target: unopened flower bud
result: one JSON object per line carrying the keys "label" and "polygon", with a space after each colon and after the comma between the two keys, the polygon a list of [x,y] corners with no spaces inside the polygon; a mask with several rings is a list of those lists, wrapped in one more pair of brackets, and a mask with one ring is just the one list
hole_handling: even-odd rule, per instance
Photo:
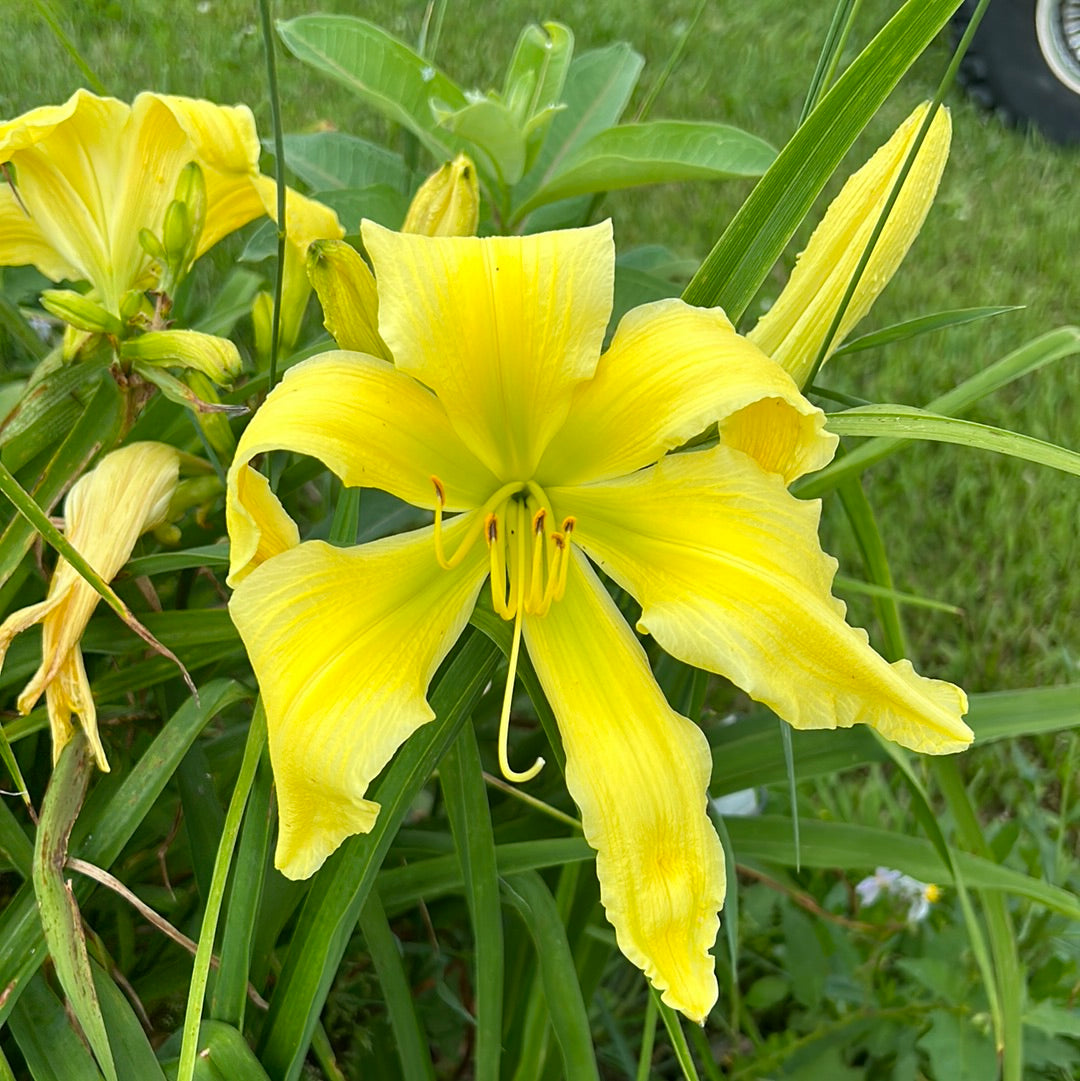
{"label": "unopened flower bud", "polygon": [[472,161],[464,154],[460,154],[451,162],[447,162],[426,180],[414,196],[401,231],[432,236],[467,236],[476,234],[479,218],[479,187],[476,169]]}
{"label": "unopened flower bud", "polygon": [[783,366],[801,388],[811,377],[820,354],[827,357],[868,310],[890,280],[919,231],[933,201],[948,156],[952,127],[947,109],[939,108],[832,339],[825,343],[839,306],[929,109],[928,104],[919,106],[860,170],[852,174],[814,232],[777,301],[747,336],[752,342]]}
{"label": "unopened flower bud", "polygon": [[119,336],[122,330],[120,319],[89,298],[72,290],[44,290],[41,295],[42,306],[48,311],[76,329],[89,332]]}

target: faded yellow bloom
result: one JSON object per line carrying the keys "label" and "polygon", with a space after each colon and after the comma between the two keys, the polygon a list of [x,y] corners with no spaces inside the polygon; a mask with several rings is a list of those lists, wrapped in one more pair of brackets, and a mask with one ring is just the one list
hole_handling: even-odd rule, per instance
{"label": "faded yellow bloom", "polygon": [[[808,380],[848,285],[927,113],[929,104],[920,105],[861,169],[853,173],[830,206],[799,258],[788,282],[775,303],[748,335],[751,341],[783,366],[801,388]],[[935,196],[948,157],[952,126],[947,108],[939,108],[835,334],[825,352],[826,358],[865,315],[896,271],[919,232]]]}
{"label": "faded yellow bloom", "polygon": [[[106,455],[96,468],[82,476],[72,487],[65,500],[65,536],[103,579],[110,581],[129,558],[139,536],[163,523],[178,481],[179,455],[175,448],[156,442],[137,442]],[[78,715],[99,768],[107,772],[109,768],[98,731],[96,710],[79,643],[86,626],[100,598],[97,592],[61,557],[54,571],[46,600],[12,613],[0,627],[0,666],[14,636],[39,622],[42,626],[42,663],[17,699],[18,710],[25,715],[32,710],[43,692],[46,697],[55,760],[74,732],[72,717]]]}
{"label": "faded yellow bloom", "polygon": [[427,179],[414,196],[401,231],[432,236],[463,236],[476,235],[479,218],[479,188],[477,171],[472,161],[465,154],[459,154],[454,160],[445,163]]}

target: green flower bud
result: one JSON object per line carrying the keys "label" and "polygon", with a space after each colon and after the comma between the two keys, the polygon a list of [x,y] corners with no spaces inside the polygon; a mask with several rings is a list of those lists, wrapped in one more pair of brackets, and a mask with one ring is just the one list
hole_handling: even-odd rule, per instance
{"label": "green flower bud", "polygon": [[96,333],[119,336],[123,330],[120,319],[89,298],[72,290],[44,290],[41,295],[42,306],[48,311],[76,329]]}

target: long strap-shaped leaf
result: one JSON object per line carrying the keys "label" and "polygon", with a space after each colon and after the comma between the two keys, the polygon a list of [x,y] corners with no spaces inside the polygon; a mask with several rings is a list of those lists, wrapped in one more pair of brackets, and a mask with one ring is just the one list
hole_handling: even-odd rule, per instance
{"label": "long strap-shaped leaf", "polygon": [[406,811],[479,699],[491,676],[499,653],[482,635],[468,632],[465,641],[429,697],[437,719],[418,731],[401,750],[372,796],[382,807],[372,832],[348,840],[318,875],[302,910],[263,1031],[260,1059],[271,1076],[285,1081],[297,1081],[311,1036],[353,928],[384,857]]}
{"label": "long strap-shaped leaf", "polygon": [[[69,849],[92,864],[110,866],[147,814],[200,730],[223,709],[248,693],[232,680],[221,679],[202,687],[199,704],[190,699],[177,711],[118,789],[110,790],[102,785],[90,795],[73,832]],[[0,913],[0,958],[4,959],[5,994],[0,1004],[0,1026],[5,1022],[29,979],[47,955],[32,885],[26,882]],[[76,897],[85,896],[93,886],[89,880],[81,879],[75,883]]]}
{"label": "long strap-shaped leaf", "polygon": [[853,62],[793,136],[735,216],[683,293],[686,302],[702,306],[719,305],[736,322],[741,316],[848,149],[908,68],[940,31],[959,5],[957,0],[909,0]]}
{"label": "long strap-shaped leaf", "polygon": [[32,879],[45,940],[59,980],[71,1008],[81,1027],[101,1069],[108,1081],[119,1081],[93,980],[79,908],[70,883],[65,881],[64,870],[71,830],[82,806],[92,767],[85,734],[79,729],[61,752],[46,791],[37,828]]}

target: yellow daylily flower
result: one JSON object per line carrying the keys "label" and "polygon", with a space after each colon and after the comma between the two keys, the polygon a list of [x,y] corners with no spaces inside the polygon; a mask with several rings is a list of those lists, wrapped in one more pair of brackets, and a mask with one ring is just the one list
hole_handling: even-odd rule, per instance
{"label": "yellow daylily flower", "polygon": [[[748,334],[751,341],[783,366],[801,388],[808,381],[846,290],[929,109],[929,103],[918,106],[862,168],[852,174],[825,213],[776,302]],[[935,197],[948,156],[951,139],[951,121],[947,108],[938,109],[839,325],[825,352],[826,358],[864,316],[895,273],[922,226]]]}
{"label": "yellow daylily flower", "polygon": [[[156,442],[136,442],[106,455],[95,468],[82,476],[71,488],[65,500],[65,536],[103,579],[110,581],[127,561],[140,535],[163,524],[178,481],[179,455],[175,448]],[[52,734],[54,763],[74,732],[72,715],[78,715],[98,765],[105,772],[109,767],[97,728],[97,714],[79,643],[86,626],[100,598],[98,593],[61,557],[52,576],[46,600],[14,612],[0,626],[0,666],[14,636],[39,622],[42,626],[42,664],[18,697],[17,706],[23,716],[31,711],[44,691]]]}
{"label": "yellow daylily flower", "polygon": [[[233,613],[264,695],[280,813],[276,866],[293,879],[311,875],[347,835],[369,830],[378,812],[366,789],[403,740],[433,716],[424,694],[436,669],[463,629],[486,579],[495,610],[513,624],[513,647],[499,742],[504,775],[527,780],[507,762],[507,730],[514,666],[523,640],[559,724],[567,756],[566,779],[596,857],[602,900],[621,948],[673,1005],[694,1020],[704,1019],[718,995],[711,956],[725,890],[723,852],[705,810],[711,758],[704,734],[667,704],[637,638],[623,619],[593,564],[633,595],[643,607],[637,628],[679,659],[728,677],[801,729],[869,724],[911,748],[955,752],[969,743],[963,691],[882,659],[844,619],[844,606],[829,593],[835,564],[817,545],[818,504],[794,499],[786,483],[829,462],[837,441],[782,368],[736,332],[722,312],[667,299],[629,312],[601,354],[612,301],[614,254],[610,225],[523,237],[435,238],[397,234],[365,221],[361,232],[376,273],[380,337],[394,360],[346,351],[329,352],[293,367],[247,426],[227,481]],[[435,525],[349,549],[305,541],[250,460],[279,447],[317,456],[349,486],[377,487],[435,513]],[[721,433],[718,446],[668,455],[714,423]]]}
{"label": "yellow daylily flower", "polygon": [[[196,259],[226,235],[265,213],[276,220],[276,184],[258,171],[259,144],[253,116],[247,106],[221,106],[207,101],[142,92],[131,105],[78,89],[64,105],[40,107],[0,125],[0,161],[14,166],[14,186],[0,184],[0,265],[33,265],[53,281],[68,279],[90,282],[96,302],[117,315],[126,292],[155,285],[159,271],[139,240],[142,229],[160,238],[184,168],[193,161],[200,165],[205,183],[206,210],[195,252]],[[318,237],[342,237],[343,231],[333,210],[291,191],[287,193],[287,227],[294,252],[291,277],[303,279],[303,257],[308,243]]]}

